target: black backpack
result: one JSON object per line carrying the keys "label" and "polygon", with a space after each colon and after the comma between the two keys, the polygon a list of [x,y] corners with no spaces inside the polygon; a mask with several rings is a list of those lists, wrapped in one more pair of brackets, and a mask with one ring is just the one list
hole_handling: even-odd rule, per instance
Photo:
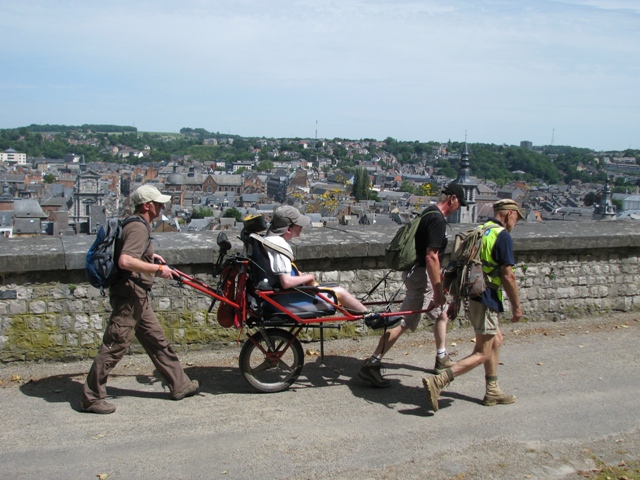
{"label": "black backpack", "polygon": [[[104,290],[108,288],[119,278],[120,272],[118,265],[118,261],[115,257],[115,249],[116,239],[121,238],[123,227],[129,223],[137,221],[147,224],[144,220],[137,216],[133,215],[123,220],[114,217],[108,219],[105,225],[101,226],[97,234],[94,242],[87,254],[85,265],[85,270],[86,276],[90,284],[95,287],[100,289],[101,295],[105,295]],[[150,236],[147,250],[151,241]]]}

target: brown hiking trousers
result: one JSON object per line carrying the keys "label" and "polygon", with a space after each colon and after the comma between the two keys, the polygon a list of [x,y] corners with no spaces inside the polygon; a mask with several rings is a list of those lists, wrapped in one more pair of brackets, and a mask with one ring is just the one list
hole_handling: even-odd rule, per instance
{"label": "brown hiking trousers", "polygon": [[190,382],[176,354],[171,347],[158,320],[151,307],[148,292],[130,280],[117,283],[110,288],[110,302],[113,310],[103,337],[103,342],[90,370],[83,389],[82,404],[87,405],[106,396],[106,385],[109,374],[126,353],[135,336],[143,347],[157,369],[167,382],[172,392],[179,390]]}

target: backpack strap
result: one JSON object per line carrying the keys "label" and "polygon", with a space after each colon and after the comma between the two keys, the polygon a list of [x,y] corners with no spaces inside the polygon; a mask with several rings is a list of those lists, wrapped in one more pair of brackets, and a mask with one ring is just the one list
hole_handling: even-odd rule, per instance
{"label": "backpack strap", "polygon": [[[499,270],[499,265],[482,260],[482,265],[488,267],[494,267],[488,272],[484,272],[485,277],[492,276],[495,272]],[[503,229],[505,228],[493,222],[489,224],[482,226],[482,231],[483,235],[482,238],[486,235],[488,231],[494,228],[499,228]],[[497,289],[494,285],[488,282],[487,281],[487,286],[490,288]]]}
{"label": "backpack strap", "polygon": [[[121,224],[122,230],[127,225],[134,222],[139,222],[144,224],[147,228],[148,236],[148,240],[147,245],[143,253],[145,253],[149,248],[153,239],[153,238],[149,232],[150,228],[149,224],[142,218],[138,215],[131,215],[124,219]],[[125,278],[129,279],[135,283],[142,288],[146,289],[146,287],[143,287],[141,283],[141,274],[128,271],[121,271],[121,276]]]}
{"label": "backpack strap", "polygon": [[255,233],[251,233],[249,237],[258,241],[264,245],[264,246],[284,255],[291,261],[294,261],[293,255],[288,251],[282,247],[269,240],[268,237],[263,237]]}

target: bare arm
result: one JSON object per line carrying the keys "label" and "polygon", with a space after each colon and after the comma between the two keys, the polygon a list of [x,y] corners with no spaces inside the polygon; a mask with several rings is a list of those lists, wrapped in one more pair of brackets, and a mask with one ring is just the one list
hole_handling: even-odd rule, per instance
{"label": "bare arm", "polygon": [[[158,265],[150,263],[144,261],[123,253],[119,256],[118,265],[120,269],[130,271],[136,273],[157,274],[158,269]],[[171,269],[167,267],[164,267],[160,275],[161,278],[170,279],[174,276]],[[164,264],[164,260],[158,255],[154,255],[154,259],[157,259]]]}
{"label": "bare arm", "polygon": [[305,285],[315,285],[315,279],[314,275],[310,273],[293,276],[285,273],[279,276],[281,286],[285,289],[293,288],[298,286]]}
{"label": "bare arm", "polygon": [[518,288],[517,289],[516,278],[511,265],[504,265],[500,267],[501,269],[501,276],[505,292],[511,304],[512,315],[511,322],[514,323],[518,322],[522,318],[523,314],[520,302]]}
{"label": "bare arm", "polygon": [[441,271],[440,262],[437,249],[429,247],[427,248],[426,261],[426,270],[434,292],[434,306],[438,307],[444,304],[446,301],[443,291],[443,287],[441,279]]}

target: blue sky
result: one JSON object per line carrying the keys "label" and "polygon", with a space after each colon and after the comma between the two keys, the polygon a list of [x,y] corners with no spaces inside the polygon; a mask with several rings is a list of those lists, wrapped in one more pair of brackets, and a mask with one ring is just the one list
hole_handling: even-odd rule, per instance
{"label": "blue sky", "polygon": [[182,126],[247,136],[286,137],[316,137],[323,138],[364,138],[430,141],[467,140],[471,143],[519,144],[522,139],[541,145],[570,145],[598,150],[640,148],[640,0],[424,0],[266,0],[141,0],[56,0],[0,0],[0,63],[4,72],[0,81],[0,129],[43,123],[74,125],[93,123],[135,125],[141,131],[177,132]]}

